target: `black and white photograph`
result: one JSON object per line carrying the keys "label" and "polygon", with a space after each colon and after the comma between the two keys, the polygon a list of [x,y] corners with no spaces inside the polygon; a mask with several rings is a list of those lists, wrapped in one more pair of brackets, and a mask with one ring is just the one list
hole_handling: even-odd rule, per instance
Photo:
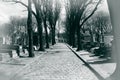
{"label": "black and white photograph", "polygon": [[0,0],[0,80],[120,80],[120,9],[120,0]]}

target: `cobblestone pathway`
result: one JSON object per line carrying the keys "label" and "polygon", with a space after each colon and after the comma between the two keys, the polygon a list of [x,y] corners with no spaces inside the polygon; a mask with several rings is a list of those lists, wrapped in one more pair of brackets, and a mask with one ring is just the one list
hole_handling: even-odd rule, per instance
{"label": "cobblestone pathway", "polygon": [[41,57],[33,63],[26,67],[21,71],[19,71],[17,75],[16,75],[10,80],[19,80],[17,79],[23,80],[21,79],[26,80],[98,80],[96,76],[85,66],[83,62],[78,59],[67,47],[65,44],[60,44],[60,43],[53,46],[53,49],[51,49],[47,50],[47,53],[46,53]]}

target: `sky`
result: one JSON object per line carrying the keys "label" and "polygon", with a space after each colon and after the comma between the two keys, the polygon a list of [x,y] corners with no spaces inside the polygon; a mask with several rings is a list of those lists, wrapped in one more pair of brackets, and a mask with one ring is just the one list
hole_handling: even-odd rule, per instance
{"label": "sky", "polygon": [[27,13],[26,8],[21,5],[22,4],[17,4],[9,2],[1,2],[0,0],[0,24],[1,24],[5,23],[9,21],[9,17],[12,16],[18,16],[22,17],[27,15]]}
{"label": "sky", "polygon": [[103,0],[102,4],[100,5],[99,6],[99,10],[103,11],[107,13],[109,13],[107,2],[107,0]]}
{"label": "sky", "polygon": [[[21,17],[27,16],[27,11],[26,11],[26,8],[20,4],[10,3],[9,2],[2,2],[0,1],[0,24],[2,24],[5,23],[9,21],[9,18],[10,16],[20,16]],[[102,5],[99,6],[99,10],[102,10],[106,12],[108,12],[107,3],[106,3],[106,0],[104,0],[105,2],[102,3]],[[63,7],[61,14],[62,17],[60,17],[64,19],[65,16],[65,8]],[[24,3],[27,3],[27,0],[22,0]],[[62,1],[63,2],[63,0]],[[63,3],[62,3],[63,4]],[[62,6],[63,6],[63,5]]]}
{"label": "sky", "polygon": [[[100,11],[102,11],[108,14],[109,16],[109,9],[108,11],[107,1],[105,0],[103,0],[102,4],[99,5],[97,10],[96,13]],[[60,15],[61,22],[60,23],[65,20],[65,19],[66,15],[65,17],[66,13],[65,8],[65,4],[62,3],[62,8]],[[63,27],[59,29],[62,29],[59,31],[64,32],[64,25],[58,25],[56,26],[60,26]],[[61,2],[65,1],[63,0],[61,0]]]}

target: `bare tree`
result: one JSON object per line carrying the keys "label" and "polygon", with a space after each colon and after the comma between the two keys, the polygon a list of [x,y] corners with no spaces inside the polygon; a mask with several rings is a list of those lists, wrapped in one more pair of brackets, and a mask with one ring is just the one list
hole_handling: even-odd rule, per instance
{"label": "bare tree", "polygon": [[58,20],[61,8],[59,1],[57,1],[59,2],[55,1],[55,11],[53,13],[53,21],[52,34],[52,44],[54,45],[56,43],[55,38],[55,32],[56,28],[55,28],[57,21]]}
{"label": "bare tree", "polygon": [[67,15],[65,16],[67,16],[66,19],[66,32],[69,32],[67,33],[69,37],[68,44],[69,42],[69,46],[70,44],[73,48],[74,47],[77,45],[75,44],[76,40],[75,35],[76,31],[75,33],[76,29],[76,23],[77,21],[75,19],[76,11],[75,4],[73,0],[71,0],[67,2],[66,5],[67,5],[66,8]]}
{"label": "bare tree", "polygon": [[[40,45],[40,49],[38,50],[43,51],[44,51],[43,42],[43,32],[42,23],[43,21],[46,35],[46,48],[49,48],[49,43],[48,42],[49,38],[47,28],[46,22],[48,18],[49,23],[50,22],[52,33],[52,42],[54,45],[55,41],[55,26],[57,21],[58,15],[59,17],[60,8],[59,7],[61,6],[57,7],[58,5],[58,4],[57,2],[54,12],[53,9],[53,4],[51,0],[47,0],[43,1],[39,0],[33,0],[33,2],[35,6],[36,14],[33,10],[32,12],[35,17],[37,21],[38,27],[39,39]],[[28,7],[28,6],[20,1],[15,1],[13,2],[19,3],[26,7],[27,9]],[[53,26],[54,23],[54,28]]]}
{"label": "bare tree", "polygon": [[40,46],[39,50],[42,51],[44,51],[43,38],[43,33],[42,20],[43,19],[42,16],[41,5],[40,0],[33,0],[34,6],[35,4],[36,14],[36,18],[38,26],[39,40]]}
{"label": "bare tree", "polygon": [[[33,4],[34,2],[36,12],[35,13],[32,9],[31,11],[34,16],[36,19],[38,27],[39,41],[40,46],[39,50],[42,51],[44,51],[43,38],[43,34],[42,21],[42,17],[43,19],[42,15],[41,6],[41,2],[40,1],[42,0],[33,0]],[[27,5],[24,3],[20,1],[13,1],[11,2],[19,3],[27,8],[29,12],[29,10],[28,7],[29,9],[28,5]]]}
{"label": "bare tree", "polygon": [[[27,37],[25,37],[27,35],[27,18],[12,17],[14,16],[10,17],[10,23],[12,27],[11,29],[13,30],[11,32],[12,33],[11,36],[13,41],[12,42],[13,44],[17,42],[17,44],[22,44],[22,45],[26,45],[25,40]],[[15,37],[20,37],[21,40],[20,42],[17,42],[17,39],[15,39]],[[16,36],[15,35],[16,35]],[[17,36],[18,35],[18,36]]]}
{"label": "bare tree", "polygon": [[[92,1],[94,0],[90,0],[88,3],[87,1],[83,3],[83,7],[79,10],[81,11],[77,11],[80,12],[80,15],[78,15],[79,18],[78,19],[80,23],[80,25],[78,22],[77,31],[77,38],[78,42],[77,40],[78,46],[77,51],[81,50],[82,48],[82,44],[81,46],[82,42],[80,38],[82,37],[82,36],[80,32],[81,29],[85,22],[94,14],[97,9],[98,6],[102,0],[99,0],[95,6],[93,10],[91,10],[91,13],[86,17],[82,20],[82,17],[88,6],[93,3]],[[89,10],[88,9],[88,11],[89,11]]]}
{"label": "bare tree", "polygon": [[[59,1],[54,1],[53,3],[53,0],[48,1],[49,3],[48,16],[48,20],[50,24],[52,35],[52,45],[54,45],[56,43],[55,38],[55,33],[57,20],[58,20],[61,9],[61,5],[60,5]],[[54,8],[53,6],[54,4]]]}
{"label": "bare tree", "polygon": [[29,57],[34,57],[33,48],[33,35],[32,22],[32,13],[31,4],[31,0],[28,0],[28,14],[27,25],[28,29],[29,43],[29,50],[28,48],[29,53]]}
{"label": "bare tree", "polygon": [[48,14],[49,4],[49,0],[44,0],[43,2],[42,0],[43,12],[42,10],[43,14],[43,20],[45,32],[45,36],[46,44],[46,48],[49,48],[49,38],[48,31],[47,22]]}
{"label": "bare tree", "polygon": [[[76,0],[72,1],[74,0],[69,0],[68,4],[70,5],[70,9],[69,10],[71,11],[68,11],[72,13],[68,15],[69,19],[71,16],[72,21],[69,22],[73,24],[74,24],[75,27],[74,28],[76,29],[77,35],[77,44],[78,48],[77,46],[77,51],[81,50],[82,48],[82,44],[81,46],[82,42],[82,37],[83,37],[81,33],[82,32],[82,28],[85,22],[94,14],[97,9],[98,5],[100,4],[102,0],[98,0],[97,2],[93,0]],[[88,14],[84,17],[84,15],[86,12],[86,11],[90,13]],[[91,11],[89,8],[91,5],[93,8]],[[74,27],[71,25],[70,25],[70,26]],[[72,29],[71,27],[70,31]]]}
{"label": "bare tree", "polygon": [[[96,34],[97,39],[98,37],[97,42],[102,43],[104,43],[104,35],[105,33],[109,33],[112,32],[112,29],[109,16],[108,14],[101,12],[97,13],[96,15],[92,17],[90,21],[87,21],[89,22],[85,24],[90,24],[87,26],[90,26],[89,29],[91,33],[91,35],[93,35],[93,33],[98,34],[97,36]],[[91,39],[93,39],[93,37],[96,37],[94,36],[91,36]],[[92,42],[93,40],[90,41]]]}

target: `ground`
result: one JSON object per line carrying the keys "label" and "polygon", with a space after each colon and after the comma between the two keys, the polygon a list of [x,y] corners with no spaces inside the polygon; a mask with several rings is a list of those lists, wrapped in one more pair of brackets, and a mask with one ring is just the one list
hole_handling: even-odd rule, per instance
{"label": "ground", "polygon": [[[19,65],[12,64],[14,65],[10,65],[2,64],[2,66],[0,66],[0,75],[1,73],[0,79],[3,80],[100,80],[98,76],[89,68],[77,57],[76,56],[66,45],[66,44],[61,43],[57,43],[57,44],[53,46],[49,49],[48,49],[44,52],[35,52],[36,57],[34,58],[21,58],[16,60],[20,62],[15,62]],[[95,68],[98,69],[102,71],[104,74],[104,70],[103,69],[99,69],[99,67]],[[9,79],[4,79],[7,78]]]}

